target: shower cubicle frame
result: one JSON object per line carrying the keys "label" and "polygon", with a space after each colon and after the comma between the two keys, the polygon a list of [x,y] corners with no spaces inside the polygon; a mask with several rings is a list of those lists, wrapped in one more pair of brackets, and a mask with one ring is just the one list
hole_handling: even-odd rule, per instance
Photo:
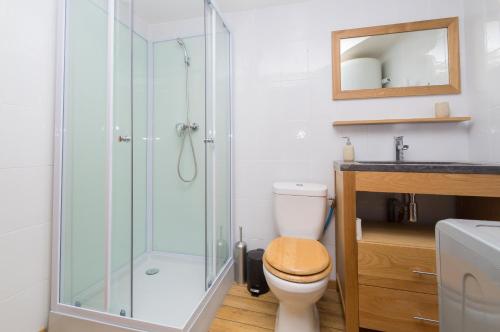
{"label": "shower cubicle frame", "polygon": [[[232,253],[233,233],[234,205],[232,193],[234,186],[233,176],[234,154],[232,102],[232,36],[230,31],[224,23],[229,35],[229,99],[229,127],[230,194],[229,257],[211,286],[207,288],[202,299],[183,328],[169,327],[128,317],[118,316],[107,312],[88,309],[60,303],[61,243],[62,239],[61,234],[62,218],[61,214],[64,120],[65,99],[64,94],[65,73],[66,21],[66,6],[67,0],[58,0],[55,99],[54,134],[53,206],[52,227],[52,254],[49,326],[53,327],[55,332],[65,331],[70,327],[72,332],[95,331],[112,331],[116,332],[127,331],[173,332],[206,330],[215,314],[232,282],[233,257]],[[113,55],[114,25],[114,14],[108,14],[107,90],[108,94],[106,107],[108,128],[113,119],[113,103],[112,99],[114,62]],[[105,260],[106,264],[105,279],[105,309],[108,305],[110,281],[110,245],[111,215],[107,211],[106,228]],[[107,134],[107,182],[106,205],[111,205],[111,173],[113,132]],[[222,17],[213,0],[203,0],[205,8],[205,21],[207,10],[211,11],[212,17],[216,16]],[[114,13],[115,0],[108,0],[108,13]],[[207,31],[205,31],[205,40],[207,40]],[[209,259],[206,251],[205,260]],[[215,67],[213,60],[211,65]]]}

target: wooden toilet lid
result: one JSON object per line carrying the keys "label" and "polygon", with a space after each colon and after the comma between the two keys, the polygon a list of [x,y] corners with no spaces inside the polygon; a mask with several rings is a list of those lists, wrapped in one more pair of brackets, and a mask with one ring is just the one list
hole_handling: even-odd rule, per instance
{"label": "wooden toilet lid", "polygon": [[311,283],[319,281],[324,279],[328,277],[332,269],[331,262],[325,270],[317,274],[308,275],[302,276],[287,274],[275,269],[271,266],[269,264],[266,259],[263,259],[263,263],[265,267],[270,273],[279,278],[290,282],[306,284],[304,283]]}
{"label": "wooden toilet lid", "polygon": [[269,245],[265,251],[264,258],[266,265],[285,274],[296,276],[309,276],[321,273],[330,267],[331,263],[329,255],[325,247],[318,241],[314,240],[289,237],[280,237],[273,240]]}

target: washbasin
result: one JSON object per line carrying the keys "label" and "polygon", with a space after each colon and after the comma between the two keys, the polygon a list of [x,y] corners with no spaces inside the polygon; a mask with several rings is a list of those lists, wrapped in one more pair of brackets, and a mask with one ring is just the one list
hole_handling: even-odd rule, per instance
{"label": "washbasin", "polygon": [[458,166],[462,165],[467,166],[474,165],[478,165],[474,163],[460,162],[453,162],[447,161],[449,162],[442,161],[444,162],[438,161],[356,161],[356,163],[363,164],[384,165],[454,165]]}
{"label": "washbasin", "polygon": [[339,161],[335,163],[336,169],[342,171],[355,171],[378,172],[403,172],[426,173],[451,173],[474,174],[496,174],[500,175],[500,164],[488,164],[469,162],[443,161],[363,161],[345,162]]}

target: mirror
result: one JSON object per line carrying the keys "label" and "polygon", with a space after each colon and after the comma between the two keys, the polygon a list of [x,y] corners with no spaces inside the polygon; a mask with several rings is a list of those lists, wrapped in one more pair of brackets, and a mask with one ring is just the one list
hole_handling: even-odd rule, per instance
{"label": "mirror", "polygon": [[443,94],[460,93],[458,26],[458,18],[448,18],[443,19],[339,31],[333,32],[333,99],[352,99],[399,96]]}

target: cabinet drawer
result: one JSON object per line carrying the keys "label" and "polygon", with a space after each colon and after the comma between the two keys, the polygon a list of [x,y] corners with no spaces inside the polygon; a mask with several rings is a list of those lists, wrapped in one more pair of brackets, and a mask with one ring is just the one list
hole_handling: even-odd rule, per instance
{"label": "cabinet drawer", "polygon": [[359,241],[358,244],[358,272],[359,284],[377,286],[425,293],[430,294],[437,294],[437,278],[435,274],[436,268],[435,249],[431,248],[401,246],[397,245],[366,242]]}
{"label": "cabinet drawer", "polygon": [[382,331],[429,332],[438,332],[439,328],[438,324],[427,320],[438,320],[438,300],[436,295],[427,294],[383,288],[379,287],[359,285],[359,311],[360,327]]}

